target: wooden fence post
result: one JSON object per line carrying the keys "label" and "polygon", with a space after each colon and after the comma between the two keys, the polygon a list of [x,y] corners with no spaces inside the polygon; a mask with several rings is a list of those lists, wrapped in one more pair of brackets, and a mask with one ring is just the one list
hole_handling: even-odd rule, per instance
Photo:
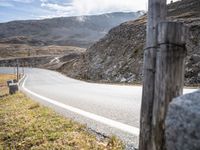
{"label": "wooden fence post", "polygon": [[186,34],[186,27],[184,27],[183,23],[171,22],[163,22],[158,25],[158,48],[156,65],[155,88],[155,94],[153,110],[152,129],[152,135],[153,150],[166,150],[165,143],[165,128],[164,123],[168,106],[171,100],[176,97],[182,94],[183,87],[184,83],[184,61],[186,54],[185,40]]}
{"label": "wooden fence post", "polygon": [[151,136],[152,130],[151,124],[152,122],[153,104],[154,98],[155,78],[156,65],[157,37],[156,27],[157,25],[160,21],[164,21],[166,17],[166,0],[149,0],[148,15],[147,30],[146,47],[144,51],[144,69],[143,73],[144,77],[143,82],[143,92],[140,119],[140,136],[139,149],[142,150],[152,150]]}

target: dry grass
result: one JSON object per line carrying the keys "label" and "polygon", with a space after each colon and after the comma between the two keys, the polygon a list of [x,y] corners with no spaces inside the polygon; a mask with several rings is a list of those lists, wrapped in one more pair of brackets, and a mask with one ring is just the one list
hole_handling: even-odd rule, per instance
{"label": "dry grass", "polygon": [[12,79],[16,79],[16,76],[11,74],[7,75],[8,74],[0,74],[0,99],[3,95],[4,96],[8,94],[7,82],[5,81]]}
{"label": "dry grass", "polygon": [[[52,110],[37,103],[32,101],[22,93],[18,93],[11,96],[8,95],[0,98],[0,149],[9,149],[26,150],[31,149],[38,150],[55,149],[80,150],[78,149],[85,150],[107,150],[105,149],[119,150],[124,148],[122,142],[114,137],[101,140],[98,140],[95,136],[88,132],[86,127],[69,119],[67,119],[57,114]],[[7,75],[9,76],[0,75],[0,84],[4,85],[6,80],[13,76]],[[6,88],[4,88],[4,92],[6,92]]]}
{"label": "dry grass", "polygon": [[16,79],[16,75],[8,74],[0,74],[0,84],[1,86],[5,86],[6,85],[6,81],[12,79]]}

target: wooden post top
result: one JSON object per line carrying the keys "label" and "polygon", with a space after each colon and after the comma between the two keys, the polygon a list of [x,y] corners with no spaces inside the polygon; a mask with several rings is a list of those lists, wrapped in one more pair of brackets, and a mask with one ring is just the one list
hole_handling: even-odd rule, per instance
{"label": "wooden post top", "polygon": [[188,27],[186,27],[183,23],[179,22],[171,22],[165,21],[167,22],[160,22],[158,25],[158,29],[157,27],[158,31],[158,42],[159,46],[161,44],[173,44],[179,46],[185,46],[187,37],[188,35]]}

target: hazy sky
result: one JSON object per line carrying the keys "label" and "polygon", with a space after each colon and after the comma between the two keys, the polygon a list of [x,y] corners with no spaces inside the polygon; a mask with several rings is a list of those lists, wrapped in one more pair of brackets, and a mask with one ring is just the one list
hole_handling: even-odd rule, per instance
{"label": "hazy sky", "polygon": [[125,12],[142,10],[146,10],[147,8],[147,1],[149,0],[0,0],[0,22],[5,22],[13,20],[39,19],[56,17],[67,16],[88,15],[99,14],[111,12],[118,12],[120,11]]}

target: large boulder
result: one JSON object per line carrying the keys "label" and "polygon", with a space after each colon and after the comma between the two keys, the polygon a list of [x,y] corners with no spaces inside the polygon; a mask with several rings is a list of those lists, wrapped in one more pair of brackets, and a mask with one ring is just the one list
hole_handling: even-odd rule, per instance
{"label": "large boulder", "polygon": [[167,115],[165,122],[166,131],[165,132],[166,136],[166,140],[167,150],[200,150],[200,91],[191,94],[189,94],[176,98],[170,103]]}

